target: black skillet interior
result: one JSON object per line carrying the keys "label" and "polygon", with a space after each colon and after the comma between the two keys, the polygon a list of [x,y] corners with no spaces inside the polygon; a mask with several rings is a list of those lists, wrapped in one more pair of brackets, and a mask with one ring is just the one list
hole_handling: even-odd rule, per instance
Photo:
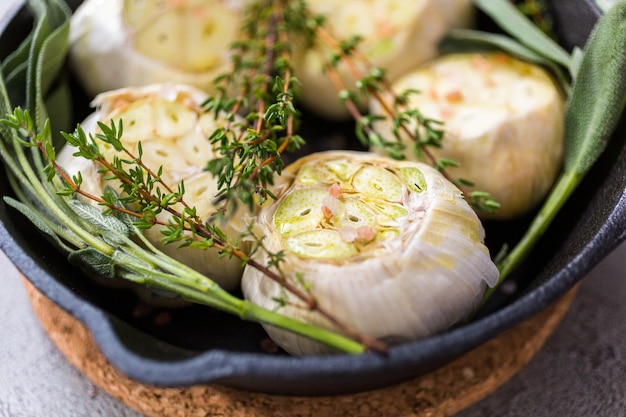
{"label": "black skillet interior", "polygon": [[[260,326],[199,306],[171,310],[162,308],[143,309],[133,291],[104,287],[85,277],[84,273],[68,264],[52,245],[43,242],[38,233],[23,217],[2,203],[0,207],[0,246],[22,273],[43,293],[81,321],[90,329],[102,351],[114,365],[131,377],[145,383],[169,386],[181,386],[214,382],[255,391],[292,395],[328,395],[368,390],[400,382],[437,368],[541,310],[562,295],[626,237],[626,140],[626,131],[623,122],[608,149],[582,184],[528,260],[511,278],[518,290],[511,294],[500,294],[471,322],[429,339],[394,347],[386,358],[372,353],[359,356],[337,355],[325,357],[294,358],[282,353],[268,353],[264,348],[265,333]],[[599,14],[590,1],[559,2],[555,0],[551,3],[556,31],[567,48],[582,44]],[[330,123],[307,116],[304,134],[327,138],[323,147],[352,147],[351,125]],[[15,48],[31,27],[27,10],[21,10],[9,22],[0,39],[0,58]],[[488,244],[494,252],[506,241],[512,241],[524,231],[528,218],[503,225],[487,225]],[[75,118],[78,122],[86,112],[87,99],[75,85]],[[0,189],[3,196],[12,194],[3,171],[0,175]],[[163,317],[169,317],[169,324],[163,324]],[[76,8],[80,1],[69,1]]]}

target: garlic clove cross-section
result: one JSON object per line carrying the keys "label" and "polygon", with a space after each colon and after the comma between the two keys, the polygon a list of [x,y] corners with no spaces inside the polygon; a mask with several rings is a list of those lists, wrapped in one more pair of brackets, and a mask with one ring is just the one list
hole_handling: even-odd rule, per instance
{"label": "garlic clove cross-section", "polygon": [[[417,162],[393,160],[370,153],[330,151],[301,158],[286,168],[275,184],[277,200],[262,206],[256,218],[255,229],[271,253],[285,252],[281,268],[288,280],[302,273],[302,285],[309,289],[316,300],[342,322],[364,334],[393,344],[419,339],[442,331],[467,318],[481,300],[486,287],[496,284],[498,272],[484,243],[484,230],[478,217],[455,186],[430,166]],[[252,267],[246,267],[242,280],[243,295],[254,303],[270,309],[278,307],[277,299],[282,300],[278,312],[328,328],[334,327],[318,314],[305,308],[279,284]],[[269,336],[280,346],[294,355],[329,354],[329,348],[292,333],[266,326]],[[254,259],[265,264],[268,259],[267,252],[257,252]]]}
{"label": "garlic clove cross-section", "polygon": [[[199,217],[206,222],[216,210],[213,202],[218,191],[217,180],[205,169],[207,162],[217,157],[208,138],[216,129],[225,125],[226,121],[204,111],[202,104],[206,99],[206,94],[192,87],[174,84],[157,84],[143,87],[119,89],[98,95],[92,103],[98,108],[81,125],[86,134],[98,134],[97,121],[109,125],[112,119],[117,125],[120,119],[123,123],[122,143],[137,156],[140,142],[143,151],[142,162],[154,172],[163,167],[161,178],[174,191],[182,181],[185,187],[184,199],[189,206],[195,207]],[[239,286],[242,270],[241,261],[235,258],[221,257],[216,249],[210,248],[206,250],[161,243],[163,226],[155,226],[144,231],[144,235],[159,249],[211,278],[226,290],[233,290]],[[75,149],[66,145],[59,153],[58,162],[72,176],[80,172],[83,179],[82,189],[98,197],[104,195],[104,188],[107,184],[117,191],[119,185],[113,180],[107,179],[107,174],[99,171],[99,164],[73,155]],[[238,212],[224,222],[217,223],[228,237],[237,237],[245,228],[244,220],[246,208],[240,207]],[[119,154],[111,145],[99,141],[98,146],[108,160]],[[167,222],[172,215],[164,211],[157,216],[160,221]],[[182,207],[178,204],[174,207],[182,212]]]}

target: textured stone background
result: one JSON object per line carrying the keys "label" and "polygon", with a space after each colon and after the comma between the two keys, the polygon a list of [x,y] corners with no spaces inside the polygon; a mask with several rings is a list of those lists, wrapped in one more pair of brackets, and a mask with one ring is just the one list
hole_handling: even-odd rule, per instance
{"label": "textured stone background", "polygon": [[[584,280],[576,300],[564,321],[537,356],[518,374],[489,397],[457,415],[457,417],[555,417],[626,417],[626,244],[623,244],[588,276]],[[0,253],[0,318],[0,417],[135,417],[140,416],[97,388],[70,365],[49,341],[32,312],[19,276],[4,255]],[[0,0],[0,19],[13,8],[17,0]]]}

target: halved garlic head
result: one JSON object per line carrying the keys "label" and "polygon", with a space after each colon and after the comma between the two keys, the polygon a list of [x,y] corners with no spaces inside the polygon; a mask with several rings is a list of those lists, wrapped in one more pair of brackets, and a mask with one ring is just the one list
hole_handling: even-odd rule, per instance
{"label": "halved garlic head", "polygon": [[[326,18],[326,28],[339,42],[356,35],[362,38],[358,49],[374,66],[383,68],[391,81],[403,74],[437,55],[437,44],[450,28],[470,27],[473,22],[473,8],[471,0],[365,0],[355,1],[311,0],[306,3],[314,13],[323,14]],[[337,88],[332,83],[323,67],[332,51],[319,38],[311,48],[296,51],[300,56],[295,65],[296,76],[302,83],[302,100],[305,105],[322,116],[333,119],[341,119],[349,116],[344,104],[339,100]],[[357,92],[355,84],[358,79],[345,63],[340,63],[336,69],[347,89]],[[361,100],[361,106],[367,108],[367,100]]]}
{"label": "halved garlic head", "polygon": [[[94,102],[98,109],[81,125],[88,135],[98,133],[97,120],[108,125],[112,119],[116,124],[122,119],[124,146],[137,157],[139,144],[143,147],[142,162],[155,173],[162,167],[162,180],[174,191],[182,181],[185,187],[184,199],[189,206],[195,207],[199,217],[206,220],[216,211],[213,202],[218,190],[216,179],[204,169],[208,161],[216,156],[208,139],[211,134],[227,122],[203,111],[201,104],[207,98],[204,93],[191,87],[169,84],[160,84],[137,88],[126,88],[98,95]],[[163,251],[211,278],[228,291],[238,286],[242,272],[241,261],[221,257],[216,249],[203,250],[189,247],[181,248],[176,244],[162,245],[162,226],[156,226],[144,232],[148,239]],[[68,145],[61,150],[58,161],[71,176],[80,171],[84,181],[81,188],[98,197],[103,195],[106,184],[117,190],[118,184],[108,178],[108,174],[97,172],[101,167],[95,163],[72,155],[76,151]],[[243,208],[230,221],[219,225],[228,236],[236,237],[243,229]],[[97,142],[101,151],[109,161],[115,156],[125,159],[131,159],[126,154],[121,155],[109,144]],[[163,211],[157,218],[167,223],[171,215]],[[173,207],[182,213],[182,206],[178,204]]]}
{"label": "halved garlic head", "polygon": [[211,92],[214,77],[226,70],[229,60],[229,48],[232,41],[236,40],[243,16],[244,0],[180,0],[174,1],[152,0],[88,0],[83,2],[72,17],[70,37],[70,60],[86,91],[92,95],[128,86],[142,86],[155,83],[170,82],[185,83]]}
{"label": "halved garlic head", "polygon": [[[291,164],[276,181],[277,200],[263,206],[257,216],[256,229],[269,251],[285,253],[281,269],[289,280],[301,273],[303,281],[318,303],[340,320],[363,334],[393,343],[415,340],[444,330],[466,318],[480,301],[486,286],[495,284],[498,272],[483,241],[484,230],[477,216],[455,186],[430,166],[417,162],[392,160],[369,153],[331,151],[310,155]],[[277,299],[288,297],[280,313],[328,328],[335,327],[318,314],[303,307],[277,283],[251,267],[246,267],[242,281],[244,295],[253,302],[267,308],[277,308]],[[268,326],[266,330],[275,342],[292,354],[301,355],[328,353],[328,348],[295,334]],[[256,261],[267,262],[267,253],[257,252]]]}
{"label": "halved garlic head", "polygon": [[[399,93],[411,89],[418,90],[419,94],[411,94],[408,106],[422,112],[426,117],[442,121],[445,135],[441,148],[429,148],[437,158],[447,158],[458,162],[461,166],[448,168],[450,176],[469,180],[474,183],[473,189],[489,192],[502,206],[495,214],[480,212],[481,217],[507,219],[522,215],[537,205],[550,189],[562,165],[563,142],[564,97],[559,87],[545,70],[502,53],[468,53],[448,55],[435,59],[404,76],[393,84],[393,90]],[[379,123],[377,128],[388,140],[393,140],[390,121]],[[415,159],[411,140],[403,134],[407,148],[406,157]],[[385,114],[380,104],[372,100],[370,107],[372,113]]]}

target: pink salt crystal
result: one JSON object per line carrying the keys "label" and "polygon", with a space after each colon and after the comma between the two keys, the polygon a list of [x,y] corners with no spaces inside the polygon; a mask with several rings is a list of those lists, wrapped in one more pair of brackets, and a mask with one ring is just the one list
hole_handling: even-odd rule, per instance
{"label": "pink salt crystal", "polygon": [[375,236],[375,232],[373,228],[369,226],[362,226],[357,229],[357,234],[358,238],[368,241],[372,240]]}
{"label": "pink salt crystal", "polygon": [[324,204],[321,208],[323,214],[326,219],[332,218],[333,214],[332,210],[325,205]]}
{"label": "pink salt crystal", "polygon": [[335,183],[330,186],[329,193],[333,198],[339,199],[342,197],[343,193],[343,191],[340,185],[336,183]]}

